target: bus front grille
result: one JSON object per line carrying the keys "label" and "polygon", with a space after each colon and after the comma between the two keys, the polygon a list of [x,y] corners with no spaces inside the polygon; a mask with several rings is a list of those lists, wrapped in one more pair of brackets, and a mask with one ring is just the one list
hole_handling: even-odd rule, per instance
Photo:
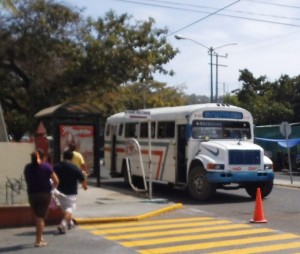
{"label": "bus front grille", "polygon": [[257,165],[261,163],[261,154],[259,150],[253,150],[249,151],[245,150],[230,150],[229,153],[229,164],[232,165]]}

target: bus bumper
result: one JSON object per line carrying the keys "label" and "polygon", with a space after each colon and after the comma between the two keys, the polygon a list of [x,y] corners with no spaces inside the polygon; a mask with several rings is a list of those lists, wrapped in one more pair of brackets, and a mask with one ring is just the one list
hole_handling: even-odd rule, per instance
{"label": "bus bumper", "polygon": [[207,180],[210,182],[217,183],[239,183],[256,182],[260,182],[273,181],[274,177],[274,172],[272,171],[260,171],[256,172],[208,172],[206,176],[207,176]]}

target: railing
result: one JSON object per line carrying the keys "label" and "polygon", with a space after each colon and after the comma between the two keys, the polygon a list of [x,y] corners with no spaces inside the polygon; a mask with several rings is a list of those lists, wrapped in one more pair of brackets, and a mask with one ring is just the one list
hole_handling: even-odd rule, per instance
{"label": "railing", "polygon": [[[147,186],[145,173],[142,156],[140,145],[136,139],[130,138],[132,139],[129,139],[126,145],[125,151],[126,157],[126,162],[127,174],[130,186],[131,186],[134,191],[139,192],[147,192]],[[140,189],[135,186],[134,185],[132,182],[132,178],[130,164],[130,157],[134,155],[137,155],[139,159],[141,172],[142,172],[142,176],[144,187],[143,189]]]}

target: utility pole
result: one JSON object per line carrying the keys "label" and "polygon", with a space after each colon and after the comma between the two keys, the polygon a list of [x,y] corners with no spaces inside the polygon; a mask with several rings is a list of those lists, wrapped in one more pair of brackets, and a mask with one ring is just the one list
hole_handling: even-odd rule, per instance
{"label": "utility pole", "polygon": [[213,54],[214,50],[211,46],[209,49],[210,61],[210,74],[211,88],[210,101],[212,104],[213,100]]}
{"label": "utility pole", "polygon": [[217,104],[219,96],[218,91],[219,90],[218,87],[219,86],[218,83],[218,68],[219,66],[223,67],[227,67],[227,65],[223,65],[218,63],[218,58],[220,57],[227,58],[228,56],[228,54],[224,55],[220,55],[217,53],[215,53],[216,59],[216,84],[215,91],[216,89],[215,101]]}
{"label": "utility pole", "polygon": [[180,35],[175,35],[174,37],[178,40],[189,40],[207,49],[208,49],[208,53],[210,56],[210,82],[211,90],[210,101],[212,104],[213,100],[213,64],[213,53],[217,54],[215,50],[220,48],[232,45],[238,45],[235,43],[231,43],[222,45],[214,48],[212,47],[208,47],[202,44],[197,41],[190,38],[184,37]]}

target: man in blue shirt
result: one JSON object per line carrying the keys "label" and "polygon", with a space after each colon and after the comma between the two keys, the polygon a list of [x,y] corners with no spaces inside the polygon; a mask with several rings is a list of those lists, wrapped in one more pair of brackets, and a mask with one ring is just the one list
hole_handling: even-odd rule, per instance
{"label": "man in blue shirt", "polygon": [[71,229],[72,225],[72,214],[76,207],[76,202],[78,191],[78,182],[80,182],[84,190],[87,190],[87,183],[85,178],[81,170],[75,165],[71,161],[74,153],[68,150],[63,153],[63,161],[54,166],[54,170],[57,175],[59,179],[59,184],[56,191],[54,193],[57,197],[59,201],[61,209],[64,211],[64,217],[59,226],[58,227],[59,233],[63,234],[66,233],[66,228]]}

